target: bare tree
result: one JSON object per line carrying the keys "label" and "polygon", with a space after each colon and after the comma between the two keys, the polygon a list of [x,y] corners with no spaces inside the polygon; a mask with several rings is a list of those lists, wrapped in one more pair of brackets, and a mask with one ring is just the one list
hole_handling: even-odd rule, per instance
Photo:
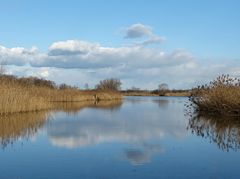
{"label": "bare tree", "polygon": [[168,85],[166,83],[163,83],[159,84],[158,88],[159,94],[160,96],[164,96],[165,94],[169,89]]}
{"label": "bare tree", "polygon": [[109,79],[102,80],[98,83],[100,84],[97,84],[95,88],[99,90],[106,90],[117,91],[121,90],[121,81],[118,79],[111,78]]}
{"label": "bare tree", "polygon": [[168,90],[169,88],[167,84],[165,83],[161,83],[158,87],[159,91]]}

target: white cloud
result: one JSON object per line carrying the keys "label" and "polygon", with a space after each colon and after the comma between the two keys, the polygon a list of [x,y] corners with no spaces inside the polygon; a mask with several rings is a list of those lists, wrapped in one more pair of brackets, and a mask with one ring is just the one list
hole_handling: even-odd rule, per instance
{"label": "white cloud", "polygon": [[140,23],[136,24],[134,24],[127,28],[126,29],[126,33],[125,38],[137,38],[147,36],[151,36],[152,34],[152,28],[149,26],[144,25]]}
{"label": "white cloud", "polygon": [[125,36],[126,39],[134,39],[143,38],[148,38],[146,39],[145,39],[141,42],[139,42],[135,45],[142,45],[144,46],[152,44],[161,43],[164,41],[165,41],[165,37],[162,37],[157,35],[153,33],[153,31],[152,27],[145,25],[144,25],[140,23],[136,23],[138,24],[134,24],[126,28],[125,33],[126,33]]}
{"label": "white cloud", "polygon": [[49,53],[47,53],[51,56],[55,56],[62,55],[64,56],[69,55],[86,54],[91,52],[95,50],[100,46],[99,44],[95,44],[83,41],[73,40],[68,40],[66,41],[62,41],[53,43],[49,48]]}
{"label": "white cloud", "polygon": [[[99,80],[112,77],[121,79],[123,83],[123,88],[130,88],[133,86],[151,89],[157,88],[158,84],[163,82],[168,83],[171,88],[190,88],[198,83],[205,82],[223,73],[228,73],[236,76],[240,76],[239,65],[239,61],[235,61],[227,59],[220,62],[212,62],[206,63],[206,59],[201,61],[188,51],[183,49],[177,49],[169,52],[163,50],[156,46],[145,46],[150,44],[163,42],[163,38],[153,33],[153,29],[149,26],[141,24],[134,24],[127,28],[125,37],[131,40],[134,45],[128,46],[112,47],[104,46],[99,43],[94,43],[86,41],[76,40],[59,41],[51,44],[46,52],[41,52],[38,48],[34,47],[29,49],[21,47],[8,48],[0,45],[0,60],[8,64],[8,73],[23,76],[29,75],[41,77],[56,81],[58,83],[66,83],[81,86],[87,82],[92,88]],[[135,39],[141,39],[137,43]]]}
{"label": "white cloud", "polygon": [[149,48],[137,46],[127,47],[104,47],[99,44],[82,41],[72,40],[66,41],[56,42],[51,45],[48,53],[41,53],[32,48],[33,49],[15,48],[10,48],[0,47],[1,50],[0,53],[1,60],[6,61],[7,64],[12,65],[20,65],[18,66],[29,64],[34,67],[48,67],[71,68],[101,68],[112,67],[127,66],[130,68],[147,68],[151,67],[172,66],[188,63],[195,60],[191,54],[184,50],[179,50],[169,53],[164,52],[159,49]]}

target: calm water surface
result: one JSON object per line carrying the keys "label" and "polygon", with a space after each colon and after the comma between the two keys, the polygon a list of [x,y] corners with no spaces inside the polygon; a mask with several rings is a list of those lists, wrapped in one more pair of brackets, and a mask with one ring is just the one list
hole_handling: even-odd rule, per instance
{"label": "calm water surface", "polygon": [[68,103],[63,104],[56,110],[48,112],[18,114],[0,118],[0,178],[20,179],[47,178],[115,179],[120,178],[126,179],[143,178],[232,178],[240,178],[239,166],[240,160],[239,142],[240,138],[240,124],[236,122],[226,123],[208,118],[193,118],[186,116],[184,111],[187,98],[179,97],[127,97],[123,102],[102,102],[98,104]]}

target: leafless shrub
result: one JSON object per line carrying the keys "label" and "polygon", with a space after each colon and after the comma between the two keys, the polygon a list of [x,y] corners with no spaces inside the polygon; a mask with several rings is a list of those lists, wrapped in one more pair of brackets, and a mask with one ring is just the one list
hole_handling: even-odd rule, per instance
{"label": "leafless shrub", "polygon": [[121,81],[118,79],[110,78],[112,79],[106,79],[99,82],[100,83],[96,85],[96,89],[99,90],[106,90],[115,91],[119,91],[121,88]]}

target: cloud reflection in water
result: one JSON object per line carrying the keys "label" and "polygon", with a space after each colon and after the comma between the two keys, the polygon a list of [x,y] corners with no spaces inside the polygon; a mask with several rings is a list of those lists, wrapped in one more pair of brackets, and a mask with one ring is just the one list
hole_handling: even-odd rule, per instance
{"label": "cloud reflection in water", "polygon": [[87,109],[78,113],[76,116],[66,116],[61,113],[56,116],[57,120],[54,121],[54,125],[50,125],[47,129],[49,138],[54,146],[70,148],[92,146],[104,143],[125,143],[131,146],[124,150],[124,156],[134,165],[139,165],[150,161],[153,154],[164,152],[164,148],[158,142],[166,137],[181,138],[187,136],[186,126],[182,110],[182,106],[172,100],[151,98],[147,100],[143,100],[135,98],[128,98],[123,105],[116,111],[96,109]]}

